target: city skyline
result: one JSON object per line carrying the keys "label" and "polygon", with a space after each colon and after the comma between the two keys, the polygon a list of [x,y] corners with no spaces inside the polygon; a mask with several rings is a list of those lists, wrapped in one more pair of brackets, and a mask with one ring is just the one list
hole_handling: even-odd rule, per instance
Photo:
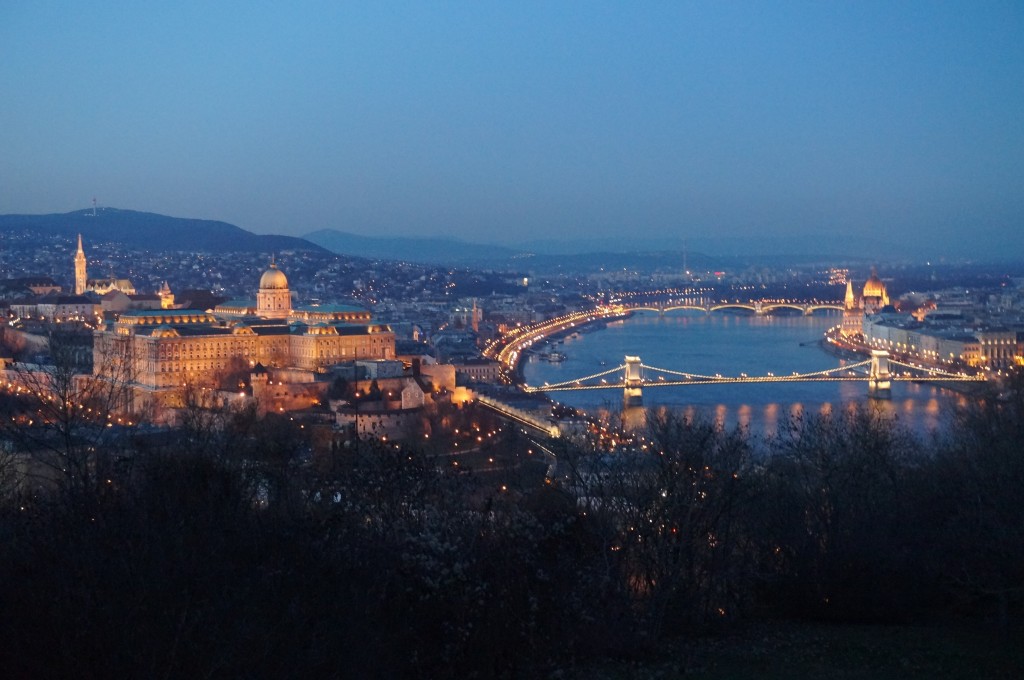
{"label": "city skyline", "polygon": [[648,238],[797,239],[815,233],[856,234],[898,248],[929,247],[959,255],[1001,257],[1024,255],[1024,81],[1023,10],[1015,4],[913,3],[902,5],[652,5],[639,10],[618,4],[489,6],[455,5],[442,12],[404,3],[340,9],[309,5],[293,8],[186,4],[162,10],[68,5],[7,8],[0,26],[4,125],[0,130],[0,213],[58,213],[86,207],[95,196],[101,205],[229,222],[255,232],[300,235],[326,227],[363,235],[430,236],[513,245],[542,238]]}

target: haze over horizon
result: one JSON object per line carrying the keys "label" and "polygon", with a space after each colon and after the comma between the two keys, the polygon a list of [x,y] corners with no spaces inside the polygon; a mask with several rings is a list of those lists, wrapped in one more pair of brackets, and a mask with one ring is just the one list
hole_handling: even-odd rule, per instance
{"label": "haze over horizon", "polygon": [[544,238],[757,239],[852,233],[903,248],[929,248],[954,254],[1024,257],[1024,18],[1020,3],[667,3],[636,6],[623,3],[457,3],[443,8],[407,2],[335,7],[328,3],[186,3],[142,7],[62,2],[7,6],[0,13],[0,213],[60,213],[98,204],[177,216],[222,220],[259,233],[300,235],[326,227],[360,234],[447,237],[512,245]]}

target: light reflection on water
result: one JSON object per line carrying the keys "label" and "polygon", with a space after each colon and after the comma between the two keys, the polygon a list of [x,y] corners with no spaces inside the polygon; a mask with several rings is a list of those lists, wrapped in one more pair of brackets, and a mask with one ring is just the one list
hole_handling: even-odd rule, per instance
{"label": "light reflection on water", "polygon": [[[571,380],[620,365],[627,354],[640,356],[644,364],[693,373],[730,375],[805,372],[834,368],[847,363],[823,351],[816,343],[825,330],[839,322],[839,316],[764,316],[678,312],[662,315],[643,313],[604,328],[564,338],[556,348],[567,357],[562,363],[551,363],[532,355],[523,367],[527,383],[535,385]],[[555,400],[590,411],[602,410],[621,417],[627,426],[641,424],[647,410],[663,406],[678,409],[688,416],[708,419],[727,429],[739,426],[771,437],[803,414],[827,413],[842,405],[861,404],[922,433],[942,428],[954,405],[963,397],[927,384],[894,382],[891,400],[868,400],[866,382],[789,383],[652,387],[644,388],[644,407],[622,411],[620,390],[606,390],[551,393]]]}

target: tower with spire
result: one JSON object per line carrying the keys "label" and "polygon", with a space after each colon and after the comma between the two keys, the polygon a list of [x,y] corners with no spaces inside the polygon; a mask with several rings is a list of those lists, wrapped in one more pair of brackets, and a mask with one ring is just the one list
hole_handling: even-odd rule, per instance
{"label": "tower with spire", "polygon": [[86,292],[87,284],[87,266],[86,257],[84,253],[81,234],[78,234],[77,249],[74,260],[75,292],[76,295],[81,295]]}
{"label": "tower with spire", "polygon": [[841,330],[842,335],[851,339],[862,331],[863,314],[858,304],[858,301],[853,288],[852,279],[847,278],[847,281]]}

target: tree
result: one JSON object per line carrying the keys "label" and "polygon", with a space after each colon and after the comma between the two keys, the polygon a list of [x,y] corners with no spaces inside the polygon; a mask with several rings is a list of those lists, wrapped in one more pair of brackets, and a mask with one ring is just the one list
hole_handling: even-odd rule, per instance
{"label": "tree", "polygon": [[8,394],[0,420],[0,431],[14,453],[28,462],[30,480],[35,488],[55,485],[64,491],[78,495],[94,490],[109,479],[119,458],[118,449],[126,446],[125,429],[136,424],[138,416],[132,414],[131,382],[135,367],[129,344],[123,342],[104,345],[94,352],[92,373],[82,373],[83,363],[79,345],[55,333],[49,340],[51,363],[43,365],[16,364],[9,372]]}
{"label": "tree", "polygon": [[[693,626],[702,626],[736,618],[748,604],[753,576],[748,519],[753,487],[751,448],[742,431],[723,431],[712,423],[667,410],[649,414],[647,427],[627,450],[605,451],[599,447],[559,456],[560,468],[571,470],[571,487],[585,509],[588,526],[603,547],[600,553],[607,569],[601,578],[610,585],[604,599],[631,623],[620,631],[623,648],[655,644],[663,636]],[[629,601],[627,608],[615,603]]]}
{"label": "tree", "polygon": [[906,617],[926,589],[927,580],[917,552],[913,479],[915,467],[921,458],[915,437],[871,408],[850,405],[842,410],[796,418],[778,439],[772,442],[764,467],[759,521],[761,542],[761,561],[778,606],[802,615],[824,616],[848,620],[898,620]]}
{"label": "tree", "polygon": [[1008,621],[1010,607],[1024,602],[1024,459],[1021,446],[1024,441],[1024,372],[1015,371],[1010,374],[1002,390],[968,402],[958,413],[951,436],[934,461],[926,502],[931,510],[928,526],[934,553],[931,558],[940,566],[945,581],[961,599],[994,603],[1003,623]]}

